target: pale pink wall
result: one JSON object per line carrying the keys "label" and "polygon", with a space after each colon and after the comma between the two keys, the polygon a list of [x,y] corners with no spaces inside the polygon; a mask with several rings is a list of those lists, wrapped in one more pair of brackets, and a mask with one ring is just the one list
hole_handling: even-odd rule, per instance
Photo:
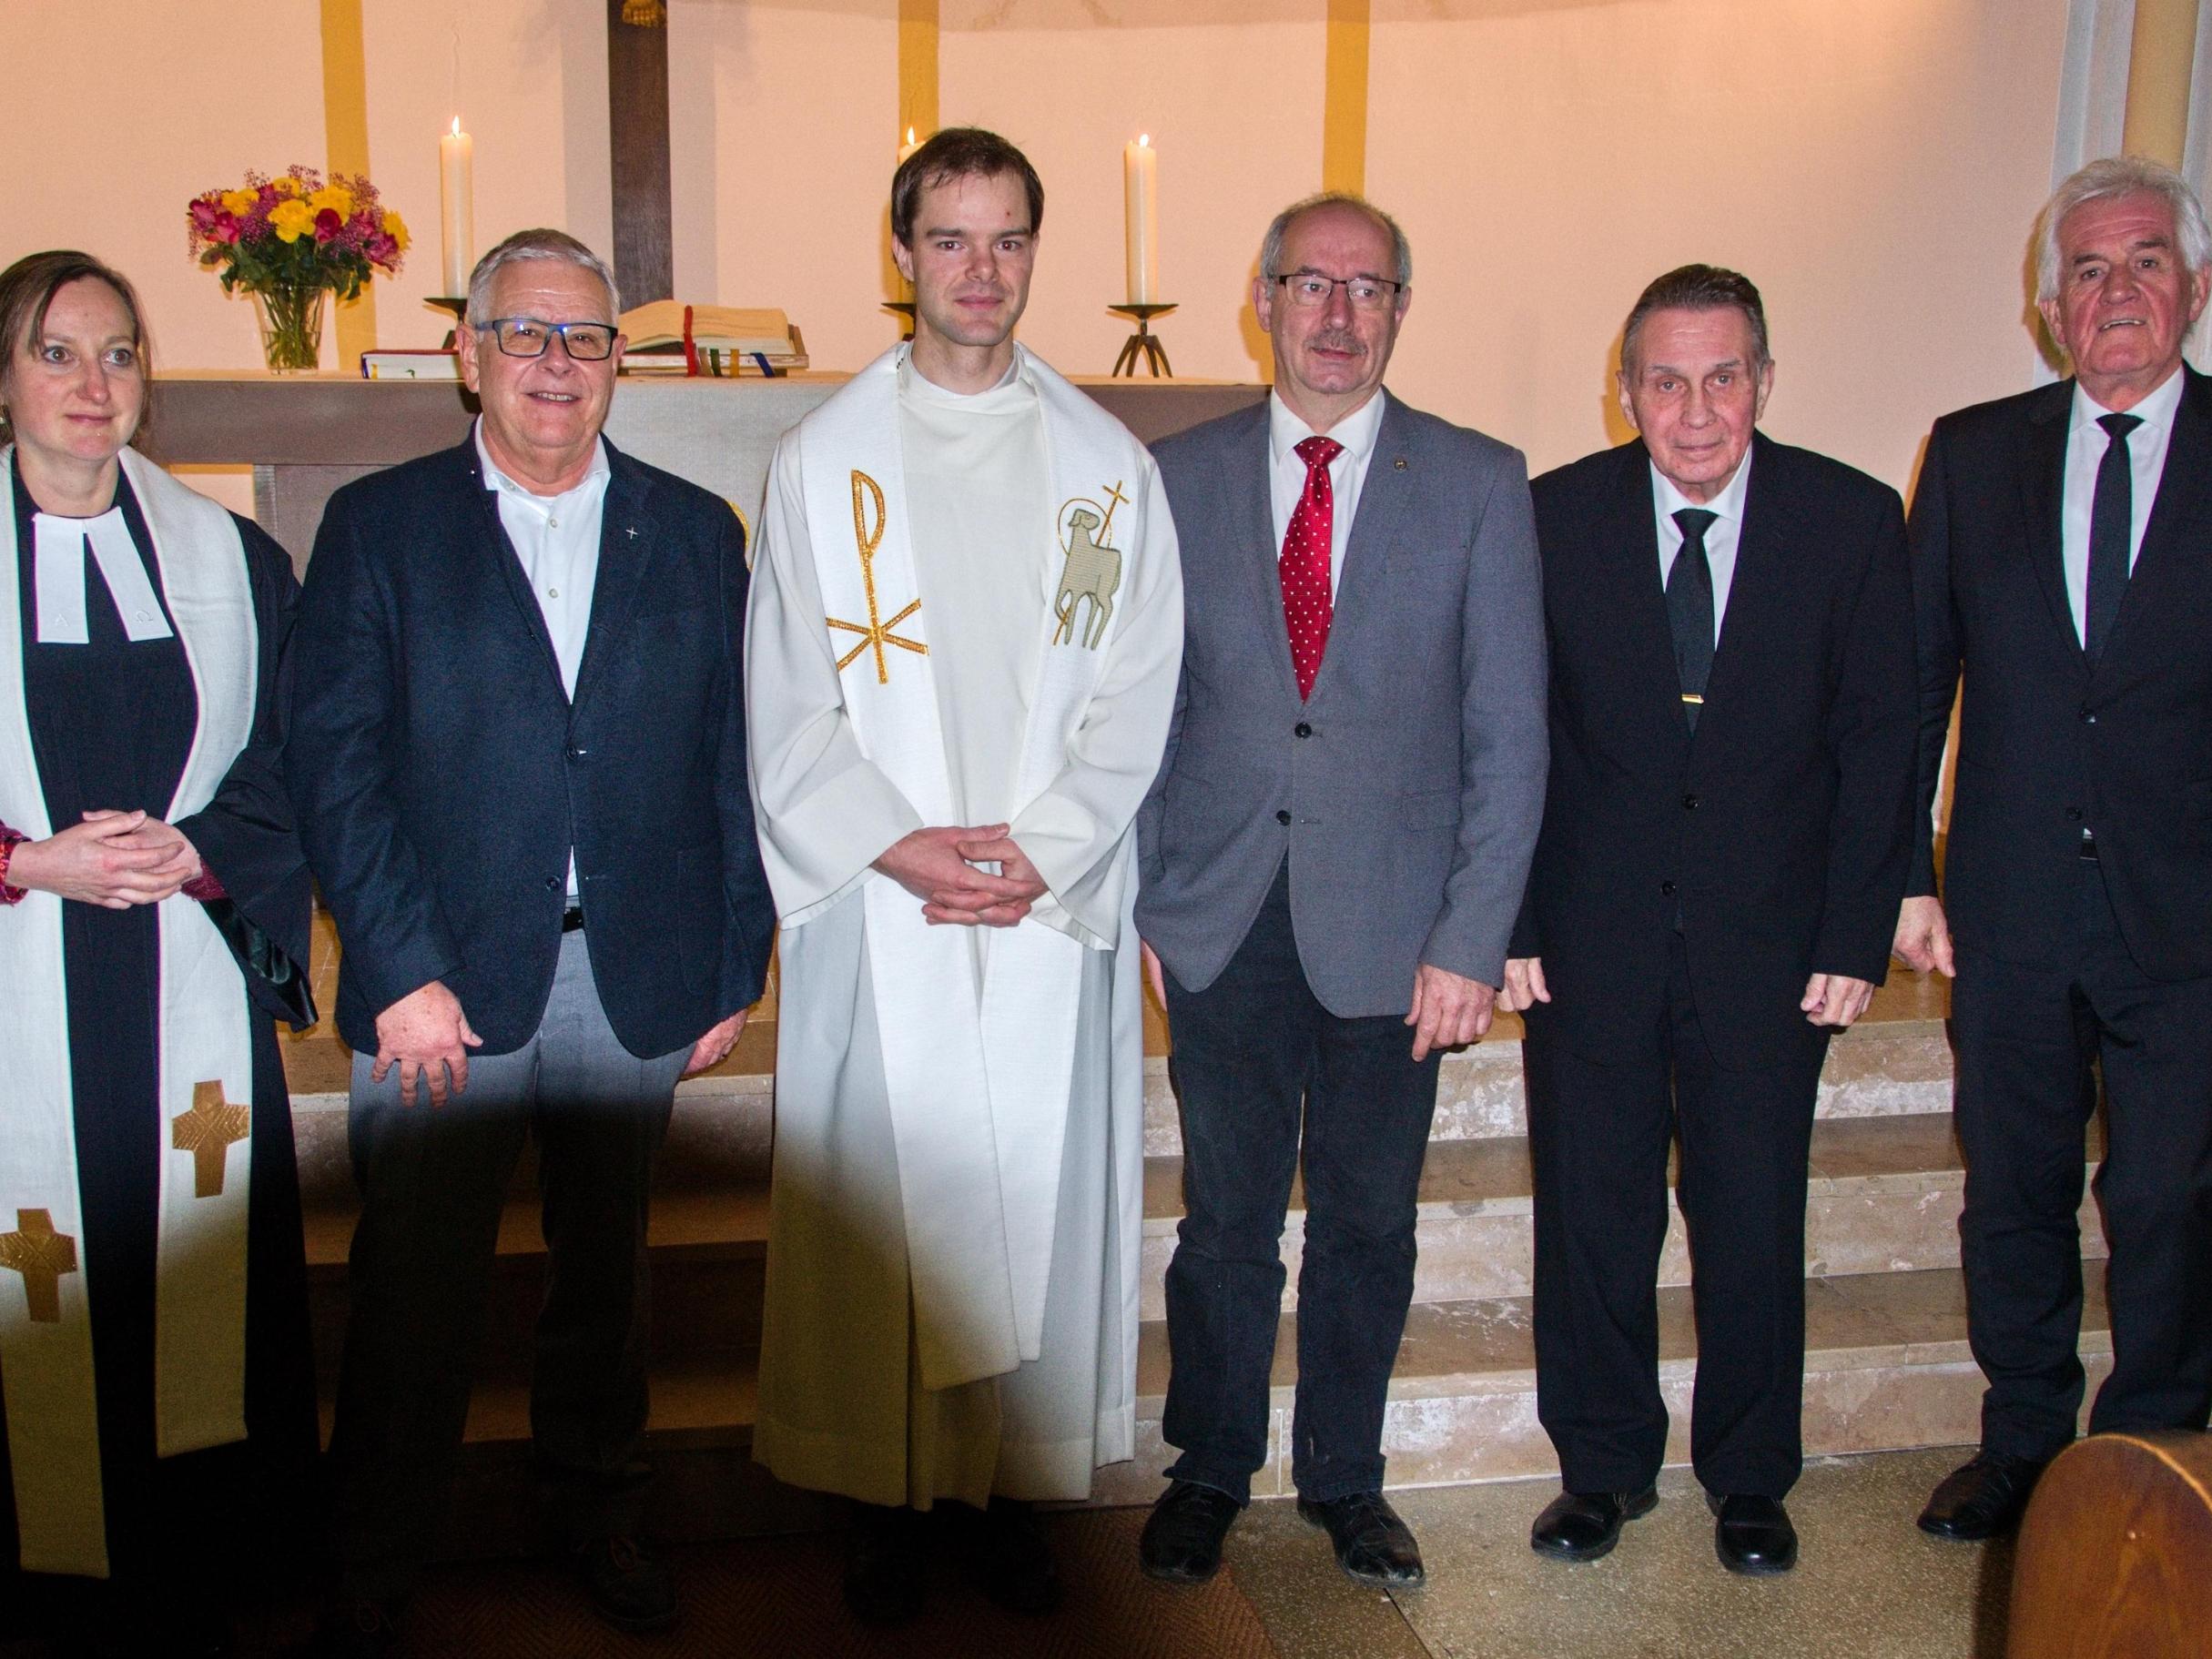
{"label": "pale pink wall", "polygon": [[[1121,147],[1144,131],[1160,149],[1161,285],[1164,298],[1181,308],[1156,325],[1179,374],[1246,381],[1262,376],[1264,339],[1250,323],[1247,290],[1262,232],[1276,207],[1319,187],[1324,52],[1323,0],[1241,5],[1236,21],[1204,22],[1231,9],[1216,5],[1073,6],[1063,0],[947,0],[940,48],[941,117],[993,126],[1021,145],[1038,167],[1048,195],[1040,267],[1021,338],[1067,373],[1106,374],[1131,326],[1104,309],[1126,298]],[[1077,24],[1101,10],[1137,16],[1131,27]]]}
{"label": "pale pink wall", "polygon": [[[1542,468],[1606,442],[1608,354],[1623,309],[1649,275],[1690,257],[1740,264],[1768,292],[1781,372],[1768,426],[1903,483],[1933,413],[2024,385],[2032,359],[2018,280],[2027,222],[2047,185],[2067,0],[1375,0],[1368,143],[1370,193],[1404,217],[1415,243],[1417,293],[1393,384],[1411,400],[1521,442]],[[1186,375],[1253,379],[1265,364],[1244,300],[1258,235],[1273,207],[1319,184],[1324,43],[1322,0],[944,0],[941,116],[996,125],[1031,151],[1050,191],[1041,265],[1025,338],[1066,370],[1103,373],[1127,330],[1104,307],[1122,297],[1121,145],[1147,129],[1161,147],[1162,287],[1182,308],[1161,326]],[[0,0],[0,36],[19,73],[1,118],[14,161],[0,175],[0,254],[76,241],[119,261],[143,286],[169,365],[245,369],[258,360],[251,315],[185,256],[183,202],[247,167],[324,159],[315,0],[257,0],[249,32],[228,0]],[[883,298],[883,199],[896,140],[896,0],[673,0],[670,25],[679,288],[710,298],[787,307],[822,368],[856,368],[894,338]],[[384,343],[431,344],[443,324],[419,302],[438,286],[436,136],[457,108],[477,138],[477,247],[528,222],[561,224],[608,246],[604,0],[369,0],[364,8],[372,174],[419,233],[408,271],[378,289]],[[288,75],[255,67],[276,45],[296,55]]]}
{"label": "pale pink wall", "polygon": [[[214,186],[235,187],[249,166],[277,172],[294,162],[320,165],[324,150],[317,0],[271,0],[257,5],[254,26],[242,30],[228,5],[147,4],[143,0],[0,0],[0,42],[7,65],[8,94],[0,107],[0,266],[31,251],[57,247],[83,247],[125,271],[141,290],[159,362],[244,369],[259,365],[259,350],[250,301],[226,298],[216,277],[195,267],[188,253],[185,210],[190,197]],[[296,71],[271,74],[267,62],[280,48],[289,51]]]}
{"label": "pale pink wall", "polygon": [[1648,278],[1691,258],[1740,267],[1763,289],[1780,369],[1766,425],[1775,436],[1823,450],[1903,486],[1934,414],[2027,386],[2033,349],[2021,322],[2023,257],[2029,223],[2048,188],[2066,0],[1643,0],[1617,4],[1377,0],[1369,150],[1370,193],[1402,217],[1415,243],[1417,296],[1391,383],[1409,399],[1522,444],[1539,470],[1609,442],[1610,355],[1625,311]]}
{"label": "pale pink wall", "polygon": [[421,302],[441,290],[438,138],[456,114],[474,138],[474,251],[480,255],[513,230],[543,224],[566,228],[612,257],[604,6],[583,0],[365,0],[363,17],[372,179],[411,226],[417,238],[399,278],[377,281],[379,343],[388,347],[435,346],[452,320]]}
{"label": "pale pink wall", "polygon": [[[855,369],[898,340],[898,319],[883,309],[885,204],[897,151],[898,55],[896,0],[859,0],[807,7],[735,4],[728,0],[675,0],[670,9],[678,289],[736,306],[781,306],[800,328],[815,368]],[[713,180],[713,240],[687,269],[685,221],[706,178]],[[708,71],[687,76],[674,66],[686,56]],[[682,142],[688,130],[700,135],[695,146]]]}

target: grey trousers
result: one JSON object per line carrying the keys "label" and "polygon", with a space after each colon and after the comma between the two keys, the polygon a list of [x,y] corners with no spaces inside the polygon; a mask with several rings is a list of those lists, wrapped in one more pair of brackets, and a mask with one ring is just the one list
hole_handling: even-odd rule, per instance
{"label": "grey trousers", "polygon": [[369,1080],[373,1056],[354,1056],[349,1111],[350,1153],[363,1203],[350,1257],[350,1308],[330,1453],[343,1588],[348,1596],[403,1596],[441,1522],[463,1432],[503,1202],[526,1136],[536,1139],[548,1277],[536,1330],[531,1405],[534,1454],[560,1525],[573,1540],[634,1530],[647,1472],[639,1456],[647,1410],[645,1352],[648,1310],[645,1239],[650,1175],[688,1048],[644,1060],[622,1048],[599,1003],[583,932],[564,935],[550,1001],[535,1037],[512,1054],[471,1058],[468,1088],[441,1108],[401,1103],[396,1065],[381,1086]]}

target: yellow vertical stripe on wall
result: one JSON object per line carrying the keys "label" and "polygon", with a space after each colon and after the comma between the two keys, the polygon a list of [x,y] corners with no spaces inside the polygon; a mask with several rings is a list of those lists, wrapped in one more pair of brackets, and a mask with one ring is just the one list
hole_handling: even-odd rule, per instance
{"label": "yellow vertical stripe on wall", "polygon": [[925,139],[939,126],[939,0],[898,0],[898,143],[903,144],[908,128],[912,128],[918,139]]}
{"label": "yellow vertical stripe on wall", "polygon": [[2136,0],[2133,26],[2123,144],[2123,150],[2177,167],[2182,159],[2189,115],[2189,96],[2198,19],[2198,0]]}
{"label": "yellow vertical stripe on wall", "polygon": [[1370,0],[1326,0],[1326,25],[1322,182],[1324,190],[1364,193],[1368,103]]}
{"label": "yellow vertical stripe on wall", "polygon": [[[370,170],[365,55],[361,0],[320,0],[328,173],[367,174]],[[360,353],[376,347],[377,329],[374,289],[365,286],[358,301],[335,306],[337,343],[340,370],[359,372]]]}

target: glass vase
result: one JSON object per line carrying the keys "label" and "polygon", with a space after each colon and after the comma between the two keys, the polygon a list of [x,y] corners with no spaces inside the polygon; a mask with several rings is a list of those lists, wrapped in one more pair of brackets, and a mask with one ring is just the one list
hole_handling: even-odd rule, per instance
{"label": "glass vase", "polygon": [[282,287],[252,290],[268,370],[273,373],[313,372],[319,369],[325,302],[328,290],[322,288]]}

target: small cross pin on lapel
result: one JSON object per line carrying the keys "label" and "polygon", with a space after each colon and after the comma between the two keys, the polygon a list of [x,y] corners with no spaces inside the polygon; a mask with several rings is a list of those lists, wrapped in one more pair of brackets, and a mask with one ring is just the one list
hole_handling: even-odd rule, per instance
{"label": "small cross pin on lapel", "polygon": [[625,528],[625,535],[633,541],[638,536],[638,530],[634,526]]}

